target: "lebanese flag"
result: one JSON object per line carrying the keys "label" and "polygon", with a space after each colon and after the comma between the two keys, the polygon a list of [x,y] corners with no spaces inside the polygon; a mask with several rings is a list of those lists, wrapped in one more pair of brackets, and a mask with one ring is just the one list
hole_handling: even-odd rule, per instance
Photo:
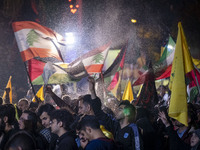
{"label": "lebanese flag", "polygon": [[29,21],[21,21],[19,22],[14,22],[12,25],[15,36],[22,59],[24,62],[31,59],[35,57],[42,57],[40,58],[49,57],[53,57],[59,59],[57,60],[62,60],[62,58],[61,54],[59,50],[60,46],[64,44],[64,39],[62,36],[50,29],[37,23]]}
{"label": "lebanese flag", "polygon": [[88,74],[101,73],[103,66],[109,50],[111,44],[109,43],[96,49],[90,51],[78,58],[76,60],[69,64],[69,68],[75,66],[81,62],[82,62],[85,68],[88,73]]}

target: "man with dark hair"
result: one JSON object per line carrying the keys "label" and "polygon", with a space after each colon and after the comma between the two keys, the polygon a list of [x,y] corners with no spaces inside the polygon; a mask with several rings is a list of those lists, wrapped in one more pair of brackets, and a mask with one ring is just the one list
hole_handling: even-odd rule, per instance
{"label": "man with dark hair", "polygon": [[72,116],[67,110],[62,109],[60,110],[55,110],[51,115],[51,129],[52,133],[57,134],[59,137],[56,144],[56,150],[76,150],[78,149],[76,144],[75,139],[73,136],[72,132],[70,132],[70,126],[73,121],[73,117]]}
{"label": "man with dark hair", "polygon": [[115,150],[116,148],[115,144],[113,140],[107,138],[103,133],[100,128],[100,125],[98,121],[95,117],[96,116],[86,116],[82,118],[80,122],[77,126],[77,131],[78,129],[80,138],[83,138],[89,141],[86,146],[81,143],[83,148],[86,150]]}
{"label": "man with dark hair", "polygon": [[15,109],[13,105],[11,104],[6,104],[4,105],[0,105],[0,132],[5,134],[4,135],[3,138],[0,144],[0,149],[4,149],[5,144],[12,135],[17,132],[17,130],[13,128],[14,122],[16,121],[15,118]]}
{"label": "man with dark hair", "polygon": [[129,122],[133,122],[135,121],[136,111],[135,107],[131,104],[130,103],[130,102],[126,100],[127,101],[122,101],[119,105],[119,111],[116,116],[116,119],[119,120],[125,119],[125,117],[127,117],[127,121]]}
{"label": "man with dark hair", "polygon": [[25,110],[22,114],[18,121],[19,125],[19,128],[25,130],[27,130],[29,132],[35,132],[37,128],[37,117],[35,113],[28,110]]}
{"label": "man with dark hair", "polygon": [[42,124],[45,128],[49,128],[50,126],[50,115],[55,109],[53,106],[53,105],[47,103],[45,104],[40,106],[38,109],[37,115],[38,115],[40,119]]}
{"label": "man with dark hair", "polygon": [[89,86],[91,93],[92,101],[92,105],[94,112],[94,113],[98,120],[104,122],[104,125],[107,130],[111,131],[114,136],[115,142],[117,142],[122,148],[120,149],[129,150],[142,150],[143,148],[142,140],[137,126],[134,122],[136,113],[136,110],[134,106],[128,101],[123,101],[119,106],[118,113],[116,114],[116,118],[113,118],[105,113],[100,109],[99,108],[100,105],[98,104],[101,102],[96,95],[94,87],[95,87],[95,83],[94,79],[90,79],[89,82]]}
{"label": "man with dark hair", "polygon": [[85,95],[79,99],[78,104],[78,114],[81,115],[85,114],[88,115],[94,115],[94,112],[92,107],[91,104],[92,100],[91,102],[92,98],[91,100],[91,95],[87,94],[88,95]]}
{"label": "man with dark hair", "polygon": [[31,135],[28,134],[28,133],[24,131],[20,131],[18,132],[12,136],[6,144],[5,149],[6,150],[19,150],[17,149],[22,150],[36,150],[36,145],[34,140]]}
{"label": "man with dark hair", "polygon": [[40,119],[42,124],[44,128],[44,129],[41,130],[40,133],[41,134],[43,135],[49,144],[49,149],[54,150],[56,141],[58,137],[56,134],[51,133],[50,124],[50,114],[56,109],[53,106],[53,105],[47,103],[42,105],[38,108],[37,114]]}
{"label": "man with dark hair", "polygon": [[36,131],[37,129],[37,117],[35,113],[28,110],[25,110],[22,114],[18,122],[19,124],[19,128],[22,130],[24,130],[28,132],[33,137],[36,142],[36,145],[38,149],[44,149],[42,150],[48,149],[48,145],[49,145],[47,141],[44,136],[40,134]]}
{"label": "man with dark hair", "polygon": [[134,123],[136,114],[136,110],[134,106],[128,101],[122,101],[119,105],[119,110],[116,116],[117,122],[115,122],[115,126],[116,125],[114,129],[115,135],[115,140],[121,144],[122,144],[124,150],[125,149],[134,149],[139,150],[143,148],[142,146],[142,142],[140,137],[138,127]]}
{"label": "man with dark hair", "polygon": [[[197,116],[197,115],[194,109],[192,104],[190,102],[188,105],[188,117],[187,122],[188,120],[188,126],[185,125],[180,122],[179,121],[172,118],[171,117],[172,124],[170,121],[166,113],[162,111],[157,114],[159,115],[158,118],[162,121],[166,128],[167,133],[169,136],[169,145],[170,149],[177,150],[182,149],[180,150],[190,149],[190,141],[192,136],[191,131],[190,133],[192,126],[196,124]],[[176,130],[173,129],[176,128]]]}
{"label": "man with dark hair", "polygon": [[20,109],[23,113],[26,109],[27,111],[29,107],[29,103],[27,99],[25,98],[23,98],[18,101],[18,105],[19,111]]}

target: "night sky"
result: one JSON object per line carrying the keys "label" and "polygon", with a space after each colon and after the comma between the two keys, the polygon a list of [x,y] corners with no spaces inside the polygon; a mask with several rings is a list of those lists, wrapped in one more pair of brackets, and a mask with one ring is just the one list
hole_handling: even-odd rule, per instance
{"label": "night sky", "polygon": [[[68,0],[36,0],[36,6],[38,14],[33,11],[29,0],[0,0],[0,37],[1,41],[0,46],[0,65],[1,69],[0,76],[0,89],[4,89],[6,85],[10,75],[12,75],[13,79],[12,83],[18,94],[16,99],[22,98],[25,94],[28,88],[26,72],[17,47],[11,25],[12,21],[25,20],[32,20],[39,19],[41,24],[54,30],[64,36],[64,32],[76,32],[79,40],[75,49],[76,57],[87,51],[102,45],[109,41],[112,41],[111,49],[121,49],[128,39],[132,39],[133,44],[133,48],[128,54],[129,57],[127,59],[129,63],[134,63],[134,54],[137,52],[144,52],[149,60],[155,61],[154,52],[160,53],[160,47],[166,44],[169,34],[176,41],[178,28],[177,26],[179,21],[181,20],[191,54],[195,58],[200,59],[200,2],[197,0],[82,0],[82,25],[78,24],[78,15],[70,13],[69,4]],[[137,20],[136,24],[130,23],[132,18]],[[0,94],[4,91],[0,90]]]}

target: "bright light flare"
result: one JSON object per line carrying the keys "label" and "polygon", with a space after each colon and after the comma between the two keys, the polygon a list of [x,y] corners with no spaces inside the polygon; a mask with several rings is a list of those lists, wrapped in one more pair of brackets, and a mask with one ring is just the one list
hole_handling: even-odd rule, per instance
{"label": "bright light flare", "polygon": [[68,6],[72,9],[73,7],[73,5]]}
{"label": "bright light flare", "polygon": [[174,48],[172,45],[168,45],[167,48],[171,50],[175,49]]}
{"label": "bright light flare", "polygon": [[132,24],[133,23],[136,23],[138,21],[135,19],[131,19]]}
{"label": "bright light flare", "polygon": [[73,33],[71,32],[67,33],[65,33],[66,37],[66,44],[73,45],[75,42],[75,37]]}

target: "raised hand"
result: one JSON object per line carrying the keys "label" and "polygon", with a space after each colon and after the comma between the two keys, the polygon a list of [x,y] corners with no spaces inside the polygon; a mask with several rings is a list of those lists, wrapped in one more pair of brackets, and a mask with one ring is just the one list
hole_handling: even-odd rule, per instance
{"label": "raised hand", "polygon": [[95,86],[95,79],[93,77],[89,76],[88,78],[89,88],[90,92],[92,90],[94,90]]}
{"label": "raised hand", "polygon": [[89,85],[89,89],[91,93],[91,98],[94,99],[96,98],[95,85],[95,79],[93,77],[89,76],[88,79]]}
{"label": "raised hand", "polygon": [[167,127],[171,125],[170,124],[167,119],[165,113],[163,111],[158,113],[158,118],[162,120],[163,124]]}

